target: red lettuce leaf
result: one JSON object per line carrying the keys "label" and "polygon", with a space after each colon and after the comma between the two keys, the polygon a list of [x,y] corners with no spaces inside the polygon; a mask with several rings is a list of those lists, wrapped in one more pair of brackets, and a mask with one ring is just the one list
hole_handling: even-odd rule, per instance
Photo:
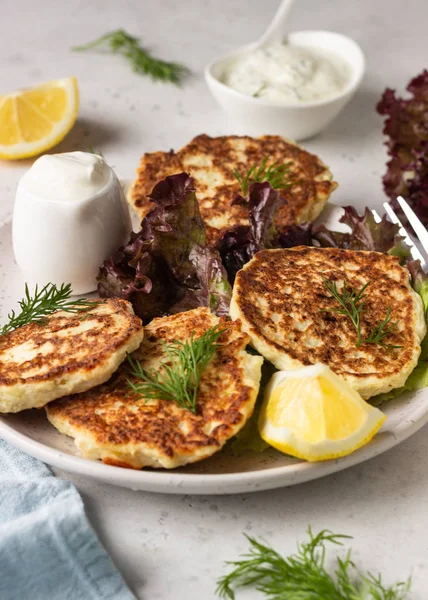
{"label": "red lettuce leaf", "polygon": [[296,224],[285,227],[277,236],[275,240],[275,247],[284,248],[289,248],[297,246],[313,246],[313,238],[312,234],[313,226],[311,223],[305,223],[297,226]]}
{"label": "red lettuce leaf", "polygon": [[[428,278],[423,270],[421,265],[420,260],[411,260],[406,263],[406,266],[409,270],[411,277],[412,285],[416,292],[423,297],[424,304],[426,304],[427,298]],[[428,357],[428,350],[427,355]]]}
{"label": "red lettuce leaf", "polygon": [[233,285],[237,273],[261,248],[257,245],[252,237],[250,227],[243,225],[241,226],[236,226],[226,231],[217,243],[217,247],[220,253],[222,260],[227,272],[230,284]]}
{"label": "red lettuce leaf", "polygon": [[281,232],[274,227],[274,219],[277,211],[284,202],[277,191],[273,189],[268,182],[252,184],[249,191],[248,208],[249,225],[241,225],[233,227],[225,232],[217,245],[228,274],[230,283],[233,284],[237,273],[259,250],[282,247],[290,247],[298,245],[311,245],[310,225],[294,225],[284,228]]}
{"label": "red lettuce leaf", "polygon": [[367,207],[361,216],[353,206],[346,206],[340,221],[349,227],[351,231],[347,233],[336,232],[329,230],[323,225],[314,226],[312,229],[312,236],[322,247],[336,247],[345,249],[375,251],[379,252],[396,254],[404,259],[410,259],[410,254],[407,245],[403,243],[403,238],[398,235],[399,226],[394,224],[388,220],[386,215],[382,215],[382,219],[378,224],[375,220],[372,212]]}
{"label": "red lettuce leaf", "polygon": [[115,254],[104,262],[100,269],[98,277],[98,292],[101,297],[119,297],[128,300],[133,304],[134,310],[144,321],[166,314],[169,306],[175,301],[179,293],[178,287],[170,279],[166,265],[162,265],[161,257],[153,257],[153,239],[145,240],[141,233],[132,233],[129,243],[118,249]]}
{"label": "red lettuce leaf", "polygon": [[155,317],[189,310],[201,306],[207,306],[218,315],[228,314],[231,292],[226,273],[217,250],[206,245],[205,227],[200,216],[193,180],[185,173],[168,177],[156,185],[150,196],[155,205],[151,212],[143,219],[141,231],[132,234],[128,244],[122,247],[101,266],[98,278],[98,291],[101,297],[117,296],[129,300],[133,305],[135,311],[146,323]]}
{"label": "red lettuce leaf", "polygon": [[251,237],[258,246],[263,247],[268,247],[271,243],[276,234],[276,231],[273,224],[274,218],[278,210],[286,202],[273,187],[266,181],[261,183],[255,183],[250,186],[248,200],[248,202],[241,197],[237,197],[231,204],[245,204],[248,208],[248,217],[250,225]]}
{"label": "red lettuce leaf", "polygon": [[385,192],[390,198],[394,208],[400,209],[396,202],[396,197],[401,194],[408,202],[425,225],[428,225],[428,70],[424,70],[421,74],[410,81],[407,89],[411,96],[408,100],[397,97],[394,90],[386,89],[377,107],[377,111],[382,115],[386,116],[383,132],[389,138],[386,143],[388,149],[388,153],[391,158],[387,164],[387,170],[383,180]]}
{"label": "red lettuce leaf", "polygon": [[328,229],[323,225],[313,226],[311,232],[313,240],[317,241],[322,247],[334,247],[353,250],[366,250],[387,253],[398,257],[401,265],[406,266],[409,271],[413,287],[418,291],[426,277],[419,260],[413,260],[409,248],[402,237],[398,234],[399,226],[388,221],[387,216],[383,215],[380,223],[376,222],[371,211],[367,207],[361,217],[353,206],[346,206],[343,215],[339,221],[349,226],[351,230],[349,233],[336,232]]}
{"label": "red lettuce leaf", "polygon": [[217,244],[218,249],[228,274],[229,281],[233,284],[237,272],[253,257],[255,253],[265,248],[271,247],[271,243],[276,233],[273,223],[274,217],[278,209],[283,203],[278,192],[273,189],[268,182],[251,184],[248,201],[244,203],[248,206],[248,213],[249,225],[241,225],[235,226],[225,232]]}

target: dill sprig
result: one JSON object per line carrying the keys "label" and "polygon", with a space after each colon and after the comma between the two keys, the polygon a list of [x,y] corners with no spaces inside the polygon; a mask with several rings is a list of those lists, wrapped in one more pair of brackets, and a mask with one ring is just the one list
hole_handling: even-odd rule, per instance
{"label": "dill sprig", "polygon": [[127,380],[131,389],[142,396],[147,400],[154,399],[170,400],[174,401],[182,407],[196,413],[197,395],[201,376],[205,368],[215,353],[219,345],[218,340],[224,330],[217,325],[196,339],[192,333],[189,339],[183,342],[176,340],[168,344],[162,343],[163,351],[166,359],[158,369],[145,370],[139,361],[133,360],[129,355],[130,372],[138,381]]}
{"label": "dill sprig", "polygon": [[17,315],[13,309],[8,315],[8,323],[3,326],[0,331],[2,335],[31,322],[42,324],[46,316],[58,310],[60,310],[70,313],[75,313],[88,310],[94,304],[84,299],[70,299],[72,291],[71,284],[63,284],[58,288],[55,284],[49,283],[40,289],[36,285],[32,296],[26,283],[25,286],[25,296],[19,301],[20,311]]}
{"label": "dill sprig", "polygon": [[105,160],[105,158],[102,152],[102,151],[94,149],[94,147],[90,146],[89,145],[88,152],[93,154],[99,156]]}
{"label": "dill sprig", "polygon": [[[396,583],[391,586],[385,586],[382,582],[381,576],[365,575],[360,574],[351,559],[351,551],[347,553],[344,559],[336,557],[337,565],[332,576],[325,569],[326,549],[326,542],[342,546],[344,539],[351,539],[350,536],[334,534],[326,529],[314,536],[310,527],[308,528],[309,542],[298,544],[296,553],[284,558],[271,547],[247,535],[250,546],[248,553],[242,555],[241,560],[225,563],[233,567],[231,572],[218,580],[217,595],[231,600],[235,598],[234,588],[253,586],[271,600],[405,600],[411,587],[411,580]],[[358,584],[354,580],[359,576],[360,580]]]}
{"label": "dill sprig", "polygon": [[372,344],[376,344],[388,349],[402,348],[402,346],[384,343],[384,339],[396,329],[397,322],[391,323],[391,307],[387,308],[385,318],[377,325],[373,329],[367,338],[362,337],[360,317],[365,311],[365,298],[367,297],[366,290],[371,282],[367,282],[360,290],[353,290],[348,288],[345,279],[343,282],[343,289],[340,293],[336,283],[324,277],[323,282],[326,288],[343,308],[331,308],[329,311],[349,317],[357,333],[357,338],[356,347],[359,348],[363,343]]}
{"label": "dill sprig", "polygon": [[267,182],[275,189],[282,189],[291,187],[292,184],[289,180],[289,178],[291,163],[280,164],[274,163],[267,165],[268,159],[266,156],[259,165],[252,165],[243,176],[237,169],[234,169],[233,174],[237,180],[241,188],[243,196],[247,195],[250,186],[254,183],[263,182]]}
{"label": "dill sprig", "polygon": [[71,47],[73,51],[84,51],[100,47],[107,47],[114,54],[120,54],[127,58],[134,72],[144,75],[148,75],[155,81],[162,81],[180,85],[184,77],[188,75],[191,71],[185,66],[178,63],[165,61],[155,57],[146,49],[139,45],[139,39],[128,34],[125,30],[120,29],[108,33],[95,40],[83,45]]}

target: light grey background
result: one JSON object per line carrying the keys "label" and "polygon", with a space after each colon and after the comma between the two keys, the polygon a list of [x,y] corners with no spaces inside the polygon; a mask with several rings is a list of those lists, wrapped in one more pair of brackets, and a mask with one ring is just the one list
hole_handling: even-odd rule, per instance
{"label": "light grey background", "polygon": [[[49,0],[2,0],[0,24],[0,93],[42,81],[74,74],[79,78],[81,105],[77,126],[57,150],[99,148],[121,177],[131,177],[143,151],[176,148],[198,133],[237,133],[215,105],[202,79],[203,66],[213,57],[259,36],[276,8],[277,0],[179,0],[175,1]],[[405,443],[362,466],[298,487],[235,497],[160,496],[119,489],[62,473],[58,474],[75,482],[82,494],[93,525],[136,595],[143,600],[208,600],[214,597],[215,579],[224,572],[223,559],[233,559],[247,547],[242,532],[264,537],[280,551],[290,552],[298,539],[303,539],[309,522],[315,530],[325,527],[354,536],[354,557],[364,568],[383,572],[387,581],[413,574],[413,600],[428,598],[428,444],[426,428]],[[428,6],[427,0],[296,0],[290,19],[290,29],[330,29],[350,35],[360,43],[367,56],[367,74],[358,95],[329,129],[304,145],[318,154],[330,167],[340,184],[333,201],[378,207],[384,199],[380,180],[386,159],[381,131],[382,122],[373,109],[386,85],[402,90],[410,78],[428,66],[427,26]],[[156,84],[131,73],[123,60],[102,55],[70,53],[70,47],[120,27],[138,35],[161,56],[188,64],[195,75],[182,89]],[[0,164],[0,220],[11,211],[17,180],[32,161]],[[237,598],[255,598],[259,595],[244,591]]]}

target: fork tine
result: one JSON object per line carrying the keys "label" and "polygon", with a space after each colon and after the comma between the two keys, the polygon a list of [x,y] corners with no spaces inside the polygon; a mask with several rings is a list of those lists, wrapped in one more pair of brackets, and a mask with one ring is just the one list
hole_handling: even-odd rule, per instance
{"label": "fork tine", "polygon": [[372,209],[371,211],[373,215],[374,219],[376,223],[380,223],[382,219],[381,218],[375,209]]}
{"label": "fork tine", "polygon": [[406,230],[397,216],[389,204],[386,201],[383,205],[386,212],[393,223],[399,225],[400,228],[398,233],[404,238],[404,242],[408,245],[413,259],[420,260],[422,268],[427,264],[425,259],[419,250],[411,239]]}
{"label": "fork tine", "polygon": [[428,231],[405,200],[400,195],[397,199],[399,204],[407,218],[422,246],[426,253],[428,253]]}

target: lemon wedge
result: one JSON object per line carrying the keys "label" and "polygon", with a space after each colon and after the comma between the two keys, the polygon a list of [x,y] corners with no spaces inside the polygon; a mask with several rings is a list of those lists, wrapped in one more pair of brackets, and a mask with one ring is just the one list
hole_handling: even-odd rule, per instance
{"label": "lemon wedge", "polygon": [[37,155],[51,148],[61,141],[73,126],[77,118],[79,103],[78,87],[76,78],[72,77],[48,82],[37,87],[19,90],[5,95],[0,95],[0,158],[12,160],[25,158]]}
{"label": "lemon wedge", "polygon": [[365,402],[358,393],[323,364],[319,364],[290,371],[281,371],[273,375],[267,387],[259,418],[259,431],[262,438],[268,443],[280,451],[308,461],[320,461],[344,456],[351,453],[371,440],[386,419],[385,415],[378,409]]}

